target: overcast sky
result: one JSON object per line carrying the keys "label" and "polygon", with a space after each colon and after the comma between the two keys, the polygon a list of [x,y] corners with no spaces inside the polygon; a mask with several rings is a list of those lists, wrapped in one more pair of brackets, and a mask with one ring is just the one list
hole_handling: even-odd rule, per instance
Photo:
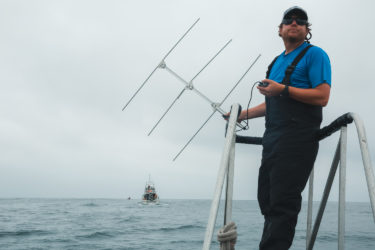
{"label": "overcast sky", "polygon": [[[374,1],[322,0],[290,1],[250,0],[218,1],[187,0],[57,1],[0,0],[0,7],[0,197],[23,197],[140,198],[145,183],[151,175],[161,198],[212,198],[224,142],[224,123],[219,114],[215,115],[174,163],[172,159],[212,112],[210,105],[191,91],[186,91],[150,137],[146,135],[184,86],[166,70],[158,69],[124,112],[121,109],[168,51],[191,25],[200,17],[199,22],[166,59],[167,65],[186,80],[190,80],[228,40],[233,39],[226,49],[195,79],[194,86],[215,102],[220,102],[259,54],[260,58],[222,107],[228,111],[232,103],[240,103],[244,108],[248,103],[252,83],[264,78],[267,66],[284,48],[277,32],[283,11],[296,4],[307,10],[312,26],[312,43],[324,49],[329,55],[332,66],[332,88],[329,104],[324,109],[323,127],[345,112],[355,112],[364,120],[372,162],[374,158],[375,139],[374,98],[375,88],[373,79],[375,54],[373,25],[375,21]],[[234,195],[236,199],[256,199],[257,178],[261,155],[261,146],[236,145],[235,183]],[[369,201],[355,127],[351,124],[348,128],[347,199],[351,201]],[[321,142],[316,165],[314,200],[320,199],[339,137],[337,133]],[[250,129],[240,135],[261,136],[264,131],[264,118],[250,121]],[[263,101],[263,96],[254,90],[251,107]],[[337,200],[337,182],[335,182],[330,199]]]}

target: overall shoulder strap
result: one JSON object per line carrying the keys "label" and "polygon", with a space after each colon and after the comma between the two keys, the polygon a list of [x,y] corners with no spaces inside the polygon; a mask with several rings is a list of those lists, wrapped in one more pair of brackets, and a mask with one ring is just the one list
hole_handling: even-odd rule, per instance
{"label": "overall shoulder strap", "polygon": [[308,50],[308,49],[312,47],[314,45],[309,45],[301,51],[296,57],[293,61],[291,65],[288,66],[285,72],[285,76],[282,82],[283,84],[288,85],[290,84],[290,78],[296,66],[306,53]]}
{"label": "overall shoulder strap", "polygon": [[271,63],[268,67],[268,69],[266,73],[266,79],[268,79],[272,68],[278,57],[279,56],[275,57]]}

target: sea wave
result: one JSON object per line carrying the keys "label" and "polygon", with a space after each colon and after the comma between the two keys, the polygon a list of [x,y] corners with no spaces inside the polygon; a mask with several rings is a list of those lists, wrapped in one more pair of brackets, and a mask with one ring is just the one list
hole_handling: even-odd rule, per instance
{"label": "sea wave", "polygon": [[182,230],[199,229],[205,228],[203,226],[195,225],[179,225],[181,226],[169,227],[163,227],[159,229],[162,231],[167,231]]}
{"label": "sea wave", "polygon": [[[203,239],[199,240],[193,240],[187,239],[185,240],[172,240],[168,242],[171,244],[181,244],[185,243],[192,244],[203,244],[204,240],[203,242]],[[212,241],[215,243],[216,243],[216,241]]]}
{"label": "sea wave", "polygon": [[337,233],[321,233],[321,234],[317,236],[316,241],[321,242],[328,242],[337,241]]}
{"label": "sea wave", "polygon": [[91,202],[90,203],[86,203],[81,206],[90,207],[95,207],[100,206],[98,204]]}
{"label": "sea wave", "polygon": [[107,238],[114,237],[114,235],[108,232],[103,232],[97,231],[99,232],[94,232],[89,234],[83,235],[79,235],[75,237],[77,238],[81,238],[92,239],[103,238]]}
{"label": "sea wave", "polygon": [[51,233],[43,230],[19,230],[17,231],[0,231],[0,238],[2,237],[6,237],[23,236],[27,236],[40,235],[44,235],[49,234]]}
{"label": "sea wave", "polygon": [[366,234],[367,233],[364,233],[360,235],[354,234],[345,235],[345,238],[348,240],[354,241],[367,242],[374,242],[375,240],[375,236]]}
{"label": "sea wave", "polygon": [[122,218],[117,221],[117,224],[119,224],[131,222],[137,222],[141,220],[142,218],[139,216],[130,216],[126,218]]}

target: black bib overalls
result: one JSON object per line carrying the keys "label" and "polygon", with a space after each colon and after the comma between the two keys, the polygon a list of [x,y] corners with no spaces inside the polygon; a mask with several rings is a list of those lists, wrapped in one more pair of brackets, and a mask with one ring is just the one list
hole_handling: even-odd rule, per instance
{"label": "black bib overalls", "polygon": [[[258,200],[262,214],[264,215],[265,221],[262,238],[260,245],[260,250],[280,250],[289,249],[293,241],[298,214],[301,208],[301,194],[305,186],[315,161],[319,145],[315,135],[319,129],[322,118],[322,107],[302,103],[288,97],[278,96],[273,97],[266,97],[266,129],[263,138],[263,149],[261,166],[259,170],[258,189]],[[293,71],[292,69],[283,80],[283,84],[290,84],[290,76]],[[268,74],[270,72],[271,63]]]}

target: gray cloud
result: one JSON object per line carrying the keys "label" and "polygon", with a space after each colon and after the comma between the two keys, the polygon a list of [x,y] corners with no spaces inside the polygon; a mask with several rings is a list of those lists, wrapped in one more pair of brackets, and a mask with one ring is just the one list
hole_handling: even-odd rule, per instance
{"label": "gray cloud", "polygon": [[[121,112],[122,107],[186,29],[200,16],[200,22],[166,60],[167,64],[187,80],[191,79],[230,38],[234,40],[194,82],[195,86],[215,102],[220,102],[260,52],[262,57],[224,104],[223,109],[228,110],[232,102],[246,107],[252,83],[263,78],[269,62],[283,50],[283,43],[276,34],[283,10],[293,5],[295,1],[261,2],[237,1],[161,1],[1,1],[0,6],[0,31],[2,35],[0,42],[0,148],[2,155],[0,162],[0,197],[139,197],[149,174],[156,183],[162,198],[211,198],[224,142],[224,123],[219,114],[215,115],[176,162],[170,161],[212,111],[208,104],[190,92],[184,94],[151,137],[147,137],[147,133],[184,86],[165,71],[159,69],[125,111]],[[375,134],[372,129],[375,125],[372,113],[374,87],[372,83],[373,60],[375,53],[372,44],[374,35],[367,27],[375,21],[372,12],[374,5],[370,0],[357,3],[350,1],[303,1],[300,5],[308,11],[312,23],[313,43],[323,48],[330,56],[333,72],[333,81],[330,102],[325,109],[324,126],[340,115],[349,111],[358,113],[365,122],[372,160]],[[257,175],[261,149],[255,146],[237,145],[235,197],[239,199],[255,199]],[[360,154],[354,126],[350,124],[348,142],[348,200],[368,200]],[[322,142],[316,165],[316,198],[321,194],[338,139],[337,134]],[[240,133],[260,136],[263,132],[263,119],[250,121],[250,131]],[[262,101],[263,97],[255,90],[252,105]],[[335,187],[331,199],[337,199]]]}

